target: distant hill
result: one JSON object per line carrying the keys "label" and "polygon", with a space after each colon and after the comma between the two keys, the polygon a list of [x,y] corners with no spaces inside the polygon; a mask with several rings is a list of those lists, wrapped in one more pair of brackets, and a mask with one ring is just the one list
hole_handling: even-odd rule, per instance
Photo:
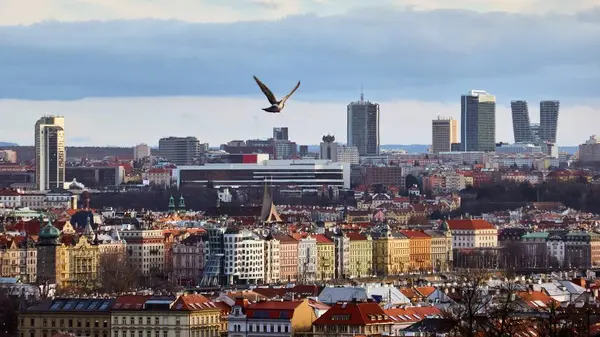
{"label": "distant hill", "polygon": [[[109,156],[115,156],[121,158],[133,158],[133,147],[67,147],[66,150],[68,158],[79,158],[100,159]],[[27,162],[32,161],[35,157],[35,146],[4,146],[0,145],[0,149],[11,149],[16,151],[19,162]],[[157,150],[151,149],[154,153]]]}
{"label": "distant hill", "polygon": [[[426,153],[431,145],[425,144],[410,144],[406,145],[400,144],[387,144],[380,146],[381,150],[404,150],[411,154],[418,153]],[[578,146],[559,146],[559,152],[566,152],[570,154],[575,154],[578,150]],[[320,148],[319,145],[309,145],[309,152],[319,152]]]}
{"label": "distant hill", "polygon": [[0,142],[0,147],[16,146],[17,146],[19,145],[15,143],[5,142]]}

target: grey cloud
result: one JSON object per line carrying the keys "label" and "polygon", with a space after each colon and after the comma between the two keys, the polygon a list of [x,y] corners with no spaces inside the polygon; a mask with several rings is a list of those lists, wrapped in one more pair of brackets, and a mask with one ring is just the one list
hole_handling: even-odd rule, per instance
{"label": "grey cloud", "polygon": [[278,21],[219,24],[196,24],[173,21],[144,20],[74,23],[46,23],[23,27],[0,27],[0,98],[47,99],[71,99],[94,96],[148,96],[171,95],[234,96],[261,95],[250,77],[256,73],[277,92],[284,91],[300,78],[303,84],[297,96],[307,99],[347,99],[355,97],[361,84],[379,100],[398,99],[456,100],[456,96],[471,88],[483,88],[500,96],[533,99],[540,97],[594,97],[600,84],[600,20],[595,20],[600,10],[572,15],[549,14],[544,16],[494,12],[482,13],[460,10],[413,11],[372,8],[329,17],[310,15],[292,16]]}

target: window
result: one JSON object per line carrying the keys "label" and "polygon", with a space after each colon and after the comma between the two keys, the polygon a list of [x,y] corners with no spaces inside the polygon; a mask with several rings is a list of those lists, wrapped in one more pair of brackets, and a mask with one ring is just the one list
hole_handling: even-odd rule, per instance
{"label": "window", "polygon": [[159,325],[160,324],[159,321],[159,317],[155,317],[155,325]]}

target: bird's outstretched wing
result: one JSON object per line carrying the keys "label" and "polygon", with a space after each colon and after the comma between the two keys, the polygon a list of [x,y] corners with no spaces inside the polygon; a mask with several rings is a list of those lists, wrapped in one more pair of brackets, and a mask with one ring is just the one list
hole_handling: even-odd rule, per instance
{"label": "bird's outstretched wing", "polygon": [[276,98],[269,88],[263,83],[255,76],[253,76],[256,82],[261,89],[262,91],[265,95],[270,103],[273,104],[273,105],[278,103]]}
{"label": "bird's outstretched wing", "polygon": [[292,95],[299,87],[301,83],[300,81],[299,81],[292,91],[282,99],[282,102],[288,101],[286,100],[289,99]]}

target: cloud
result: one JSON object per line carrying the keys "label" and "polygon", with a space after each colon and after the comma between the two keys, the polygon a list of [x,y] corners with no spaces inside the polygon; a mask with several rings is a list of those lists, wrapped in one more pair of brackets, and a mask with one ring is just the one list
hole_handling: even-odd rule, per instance
{"label": "cloud", "polygon": [[[138,143],[158,144],[158,138],[172,136],[195,136],[213,146],[235,139],[265,139],[271,136],[273,127],[288,126],[290,130],[290,138],[300,144],[318,144],[323,134],[333,134],[340,143],[346,140],[346,102],[307,102],[300,100],[291,100],[282,114],[268,114],[260,110],[265,104],[263,99],[187,97],[149,97],[145,98],[93,98],[70,101],[40,101],[0,100],[0,115],[5,119],[10,115],[10,127],[5,123],[0,124],[0,132],[3,141],[19,143],[24,145],[33,143],[33,125],[40,116],[47,113],[65,115],[66,145],[91,145],[104,146],[108,145],[131,146]],[[460,102],[448,103],[425,102],[413,100],[379,101],[381,110],[380,129],[382,144],[429,144],[431,140],[431,120],[439,116],[460,119]],[[592,134],[597,133],[597,127],[600,123],[600,107],[562,104],[559,118],[558,141],[560,145],[575,145],[584,141]],[[513,142],[509,105],[502,104],[497,106],[497,141]],[[532,121],[539,120],[535,104],[531,104]]]}
{"label": "cloud", "polygon": [[[277,21],[240,22],[223,24],[198,24],[175,21],[146,20],[68,23],[47,23],[30,26],[0,27],[0,98],[41,99],[72,99],[97,96],[157,96],[180,95],[261,97],[251,76],[257,74],[281,96],[300,78],[303,84],[296,97],[305,100],[346,100],[356,97],[362,84],[369,98],[380,100],[410,99],[454,102],[462,92],[475,88],[485,89],[497,95],[500,100],[552,98],[576,102],[596,95],[600,80],[600,21],[594,19],[594,13],[533,15],[455,10],[414,11],[386,9],[365,10],[327,17],[312,15],[293,16]],[[113,0],[106,5],[121,3]],[[337,0],[321,1],[330,4]]]}

